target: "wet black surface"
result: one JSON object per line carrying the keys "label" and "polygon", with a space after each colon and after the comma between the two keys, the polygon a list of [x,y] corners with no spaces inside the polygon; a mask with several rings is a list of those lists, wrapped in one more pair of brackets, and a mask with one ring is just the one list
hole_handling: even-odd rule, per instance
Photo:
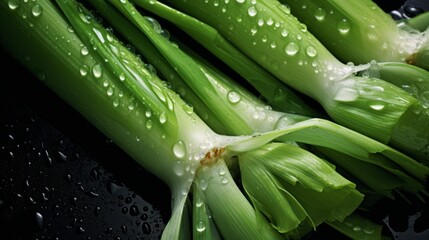
{"label": "wet black surface", "polygon": [[83,118],[4,53],[1,51],[3,93],[0,97],[0,167],[0,239],[158,239],[169,216],[170,196],[167,186],[142,168],[94,128]]}
{"label": "wet black surface", "polygon": [[[2,79],[2,93],[0,97],[0,239],[158,239],[170,215],[170,196],[167,186],[142,168],[100,133],[76,112],[27,72],[4,52],[0,51]],[[385,234],[396,239],[429,239],[429,222],[428,205],[414,198],[411,205],[403,201],[382,201],[369,215],[373,220],[386,226]],[[323,225],[317,232],[311,235],[308,239],[336,239],[344,237]],[[383,6],[388,10],[406,11],[406,7],[401,7],[401,1],[392,1],[390,6]],[[408,8],[428,9],[429,0],[420,5],[415,1],[407,1]]]}

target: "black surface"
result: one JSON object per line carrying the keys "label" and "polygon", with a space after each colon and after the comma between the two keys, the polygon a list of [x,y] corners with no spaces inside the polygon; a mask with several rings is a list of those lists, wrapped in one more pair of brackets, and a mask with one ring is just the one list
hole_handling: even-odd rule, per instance
{"label": "black surface", "polygon": [[[170,196],[167,186],[142,168],[101,134],[76,112],[26,71],[5,53],[0,50],[2,91],[0,100],[0,239],[158,239],[170,215]],[[382,224],[389,225],[392,233],[386,227],[386,233],[397,239],[429,239],[429,231],[428,206],[416,200],[410,205],[402,201],[382,201],[371,213],[371,218]],[[337,239],[343,236],[322,225],[309,239]],[[400,1],[393,1],[387,6],[385,1],[380,1],[387,11],[402,9]],[[409,4],[423,8],[414,1],[408,1]]]}
{"label": "black surface", "polygon": [[169,216],[170,196],[166,185],[143,169],[84,119],[1,50],[2,92],[0,99],[0,161],[1,165],[0,178],[0,239],[158,239]]}

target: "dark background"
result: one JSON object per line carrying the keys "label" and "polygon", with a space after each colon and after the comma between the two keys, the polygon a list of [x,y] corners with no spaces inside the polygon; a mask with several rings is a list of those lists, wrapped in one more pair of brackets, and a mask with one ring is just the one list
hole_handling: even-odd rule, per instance
{"label": "dark background", "polygon": [[[0,48],[2,90],[0,100],[0,239],[158,239],[170,215],[170,195],[167,186],[155,177],[143,169],[109,140],[102,135],[75,111],[43,85]],[[385,233],[397,239],[429,239],[427,206],[417,201],[411,205],[404,202],[383,201],[372,215],[375,221],[388,226]],[[428,8],[429,1],[408,1],[403,5],[404,1],[376,1],[388,12],[393,12],[393,16],[410,17]],[[327,227],[323,226],[308,239],[341,238]]]}

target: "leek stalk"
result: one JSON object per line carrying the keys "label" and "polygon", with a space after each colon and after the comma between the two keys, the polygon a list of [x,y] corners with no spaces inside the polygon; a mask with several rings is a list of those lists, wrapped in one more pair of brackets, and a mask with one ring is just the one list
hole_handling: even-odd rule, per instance
{"label": "leek stalk", "polygon": [[[193,113],[185,110],[185,103],[161,81],[147,70],[143,66],[136,56],[123,46],[108,32],[99,26],[91,15],[72,1],[57,1],[73,24],[73,29],[53,3],[49,1],[32,1],[15,5],[16,2],[1,2],[1,44],[7,51],[37,76],[50,88],[70,104],[106,135],[143,166],[165,181],[171,187],[173,202],[173,211],[172,216],[163,234],[163,239],[179,239],[184,206],[195,173],[207,151],[215,146],[223,148],[244,137],[229,137],[217,135]],[[221,198],[219,203],[230,206],[241,218],[250,220],[234,226],[236,232],[242,231],[262,239],[276,239],[277,234],[270,228],[261,228],[251,221],[254,210],[238,190],[227,194],[232,198],[243,199],[239,202],[223,202]],[[84,32],[79,30],[82,25],[86,27]],[[221,187],[217,187],[219,194],[223,191]],[[208,167],[207,174],[213,174]],[[231,178],[230,186],[234,184]],[[29,16],[23,19],[22,15]]]}
{"label": "leek stalk", "polygon": [[[398,87],[377,78],[356,77],[355,73],[359,68],[344,64],[337,59],[308,31],[307,27],[290,14],[290,9],[274,0],[244,1],[234,1],[214,3],[200,0],[183,2],[167,1],[172,5],[217,29],[224,37],[270,72],[290,86],[313,98],[318,101],[335,121],[341,124],[385,143],[389,143],[392,138],[397,139],[390,144],[407,153],[413,151],[413,144],[402,138],[402,133],[399,137],[391,136],[398,133],[393,130],[421,117],[415,114],[420,102]],[[417,133],[409,133],[410,138],[414,137]],[[425,126],[414,126],[422,130]],[[423,136],[426,142],[429,136]]]}
{"label": "leek stalk", "polygon": [[[293,15],[297,17],[300,21],[307,25],[310,31],[336,56],[344,62],[352,62],[356,64],[364,64],[374,60],[378,62],[408,62],[429,70],[427,60],[429,44],[428,36],[425,32],[429,22],[426,21],[426,27],[421,31],[408,27],[399,27],[392,17],[386,13],[371,0],[366,0],[352,3],[335,0],[320,1],[314,0],[303,1],[295,0],[280,0],[290,7]],[[422,30],[421,21],[417,19],[415,25],[419,25]],[[401,22],[400,25],[405,25],[407,22]]]}

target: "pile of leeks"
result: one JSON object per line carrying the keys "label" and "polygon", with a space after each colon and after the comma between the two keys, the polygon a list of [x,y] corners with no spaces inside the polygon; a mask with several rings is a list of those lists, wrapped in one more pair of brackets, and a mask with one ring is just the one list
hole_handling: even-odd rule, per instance
{"label": "pile of leeks", "polygon": [[[0,43],[3,48],[139,163],[167,183],[171,190],[172,202],[171,217],[162,235],[162,239],[270,239],[301,238],[325,224],[353,239],[382,239],[382,226],[364,217],[362,213],[380,199],[403,197],[408,193],[424,199],[429,160],[429,110],[427,100],[429,73],[422,68],[404,63],[405,58],[398,58],[398,62],[356,62],[340,60],[321,38],[303,24],[293,14],[307,9],[301,6],[296,9],[276,0],[224,0],[167,1],[145,0],[66,0],[46,1],[8,0],[0,3]],[[163,18],[175,25],[173,32],[163,29],[156,19]],[[349,36],[333,46],[353,45],[356,39]],[[322,8],[306,2],[319,16]],[[369,56],[375,51],[361,49],[363,55]],[[390,25],[384,31],[397,31],[396,25]],[[363,7],[371,1],[360,1],[357,5]],[[203,56],[194,49],[208,50]]]}

